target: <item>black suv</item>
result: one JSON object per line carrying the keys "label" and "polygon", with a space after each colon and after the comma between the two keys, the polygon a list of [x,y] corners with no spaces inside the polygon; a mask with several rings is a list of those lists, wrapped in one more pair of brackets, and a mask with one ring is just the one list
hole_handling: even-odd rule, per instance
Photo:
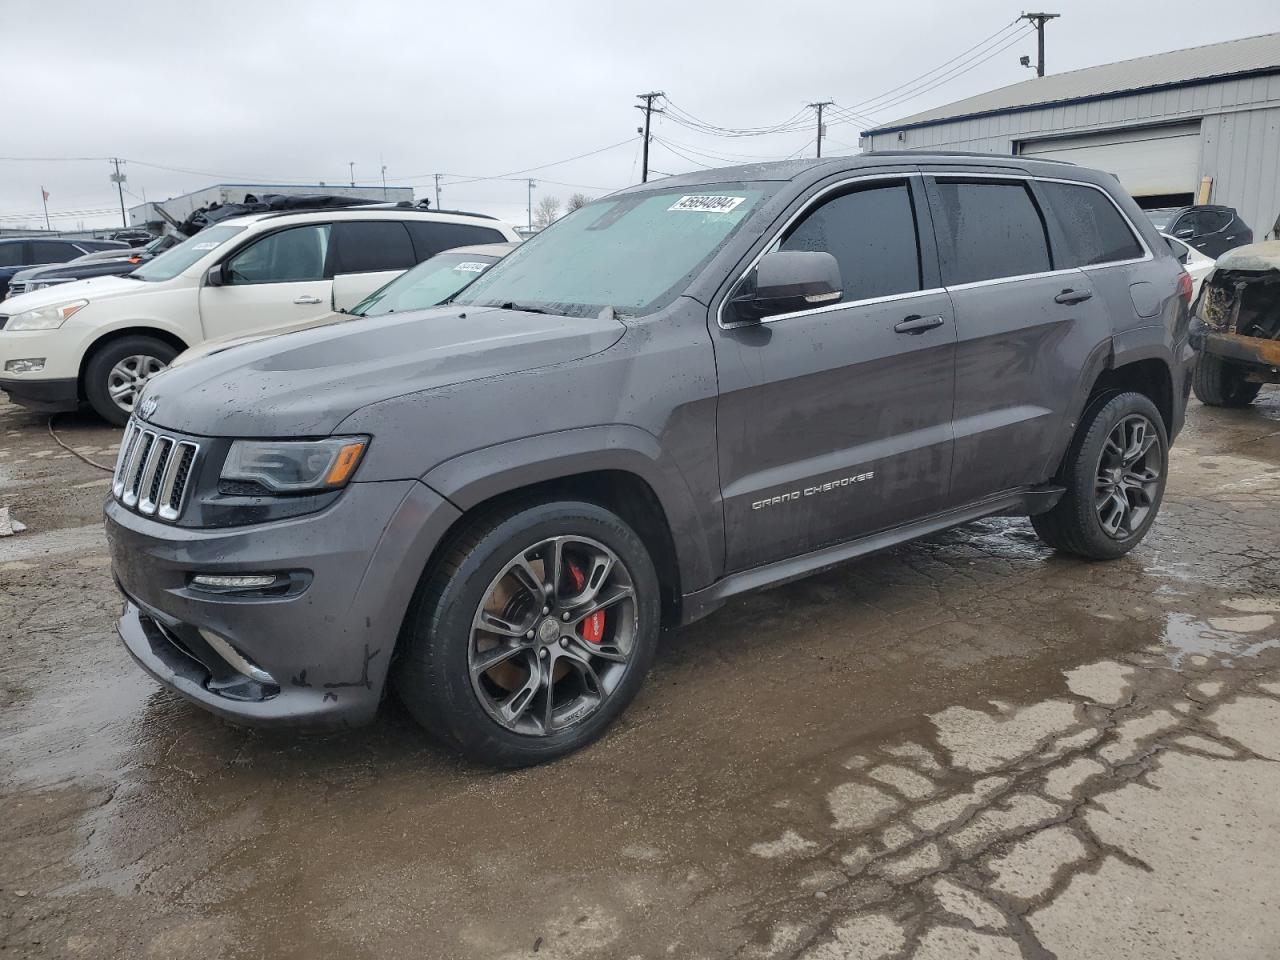
{"label": "black suv", "polygon": [[9,281],[17,272],[39,265],[66,263],[87,253],[113,248],[127,251],[129,247],[127,243],[105,240],[97,240],[46,238],[0,238],[0,300],[4,299],[8,292]]}
{"label": "black suv", "polygon": [[411,713],[448,744],[483,762],[514,766],[555,758],[596,738],[639,691],[663,626],[699,619],[730,598],[990,514],[1027,515],[1042,540],[1063,552],[1097,560],[1120,557],[1140,542],[1157,516],[1190,385],[1189,277],[1114,176],[1055,162],[970,155],[875,154],[709,170],[635,186],[583,206],[524,243],[440,307],[370,317],[231,348],[155,376],[125,432],[106,515],[116,581],[127,598],[119,633],[142,668],[193,701],[224,716],[262,723],[369,720],[391,678]]}
{"label": "black suv", "polygon": [[1207,256],[1214,259],[1230,249],[1253,242],[1253,231],[1244,222],[1234,208],[1218,205],[1195,205],[1176,210],[1168,215],[1168,225],[1163,231],[1199,250]]}

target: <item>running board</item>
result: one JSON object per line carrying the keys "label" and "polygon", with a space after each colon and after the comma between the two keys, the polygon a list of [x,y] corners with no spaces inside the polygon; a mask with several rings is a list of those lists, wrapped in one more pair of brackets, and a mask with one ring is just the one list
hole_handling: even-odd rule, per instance
{"label": "running board", "polygon": [[887,529],[857,540],[834,544],[809,553],[731,574],[703,589],[682,597],[681,624],[686,625],[710,614],[730,598],[740,593],[776,586],[821,572],[853,559],[943,530],[987,517],[1000,514],[1026,516],[1044,512],[1056,505],[1066,491],[1063,486],[1048,484],[1010,492],[910,523]]}

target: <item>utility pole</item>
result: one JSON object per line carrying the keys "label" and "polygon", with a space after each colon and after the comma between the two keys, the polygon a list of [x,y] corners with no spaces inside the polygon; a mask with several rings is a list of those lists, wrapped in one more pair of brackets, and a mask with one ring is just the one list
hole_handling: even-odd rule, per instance
{"label": "utility pole", "polygon": [[350,186],[354,188],[354,161],[349,162],[350,181]]}
{"label": "utility pole", "polygon": [[823,116],[824,107],[833,105],[833,101],[822,101],[824,102],[809,103],[808,107],[815,109],[817,116],[817,136],[816,140],[817,150],[816,154],[817,158],[821,158],[822,154],[822,141],[824,133]]}
{"label": "utility pole", "polygon": [[386,171],[387,167],[384,163],[381,167],[382,190],[384,202],[387,200]]}
{"label": "utility pole", "polygon": [[440,179],[442,175],[439,173],[434,174],[435,190],[435,201],[436,209],[439,210],[441,202],[440,199]]}
{"label": "utility pole", "polygon": [[535,181],[532,179],[527,180],[528,192],[528,215],[527,228],[529,232],[532,232],[532,192],[536,185]]}
{"label": "utility pole", "polygon": [[649,154],[651,115],[655,113],[662,113],[663,111],[653,106],[654,100],[665,95],[660,91],[636,95],[636,97],[645,101],[643,106],[636,104],[636,108],[644,112],[644,121],[643,128],[637,130],[643,137],[642,183],[647,182],[649,170]]}
{"label": "utility pole", "polygon": [[122,226],[127,228],[128,226],[123,198],[123,183],[127,179],[125,175],[120,172],[120,165],[122,161],[118,158],[112,158],[111,162],[114,164],[115,172],[111,175],[110,180],[116,184],[118,192],[122,222]]}
{"label": "utility pole", "polygon": [[1024,13],[1020,15],[1019,20],[1026,19],[1035,26],[1038,34],[1038,47],[1037,76],[1042,78],[1045,74],[1045,25],[1049,20],[1059,18],[1061,14],[1037,12],[1035,13]]}

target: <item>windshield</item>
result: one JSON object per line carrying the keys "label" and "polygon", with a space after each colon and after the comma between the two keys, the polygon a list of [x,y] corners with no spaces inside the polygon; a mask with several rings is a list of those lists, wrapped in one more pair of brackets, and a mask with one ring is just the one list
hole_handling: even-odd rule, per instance
{"label": "windshield", "polygon": [[1152,224],[1160,231],[1166,231],[1174,215],[1184,208],[1156,208],[1143,211]]}
{"label": "windshield", "polygon": [[733,183],[694,188],[660,190],[593,202],[572,213],[529,240],[454,298],[457,304],[535,309],[568,316],[594,316],[609,305],[622,314],[645,315],[672,301],[775,185],[770,183]]}
{"label": "windshield", "polygon": [[244,226],[220,225],[207,228],[177,245],[129,274],[130,278],[153,282],[169,280],[175,277],[233,237],[245,230]]}
{"label": "windshield", "polygon": [[453,296],[500,259],[496,256],[447,252],[431,258],[402,274],[367,297],[349,311],[360,316],[375,316],[425,308],[437,305]]}

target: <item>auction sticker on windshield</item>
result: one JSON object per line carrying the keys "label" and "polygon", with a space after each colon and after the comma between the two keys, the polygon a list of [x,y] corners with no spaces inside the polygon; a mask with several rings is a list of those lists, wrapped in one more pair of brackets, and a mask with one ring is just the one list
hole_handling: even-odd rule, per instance
{"label": "auction sticker on windshield", "polygon": [[667,210],[672,211],[687,211],[717,213],[726,213],[731,211],[746,200],[744,196],[705,195],[692,195],[682,197]]}
{"label": "auction sticker on windshield", "polygon": [[483,273],[489,264],[481,262],[462,262],[453,267],[454,271],[476,273]]}

